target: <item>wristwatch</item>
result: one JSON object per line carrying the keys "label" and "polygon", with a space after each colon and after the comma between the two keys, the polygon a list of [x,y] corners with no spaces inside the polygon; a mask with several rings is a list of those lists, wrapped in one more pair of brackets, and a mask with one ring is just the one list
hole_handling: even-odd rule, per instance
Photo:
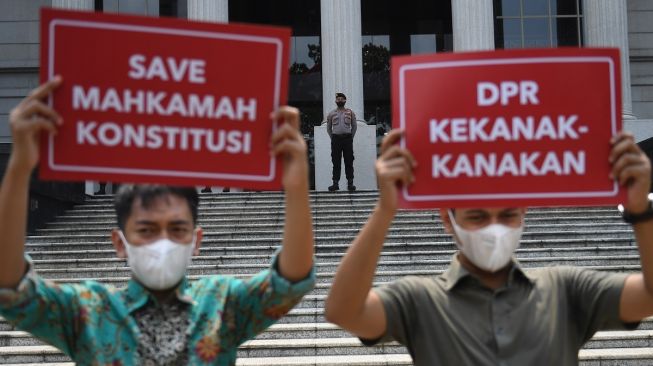
{"label": "wristwatch", "polygon": [[632,214],[625,210],[622,204],[618,205],[618,209],[622,215],[624,221],[631,224],[635,224],[641,222],[653,219],[653,193],[648,194],[648,204],[647,208],[644,212],[637,214]]}

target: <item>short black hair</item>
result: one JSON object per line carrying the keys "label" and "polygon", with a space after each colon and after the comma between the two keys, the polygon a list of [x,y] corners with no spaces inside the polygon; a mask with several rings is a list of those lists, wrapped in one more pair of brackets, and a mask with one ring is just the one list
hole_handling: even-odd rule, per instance
{"label": "short black hair", "polygon": [[126,221],[131,214],[133,203],[137,197],[141,200],[142,207],[148,208],[155,199],[169,195],[174,195],[186,200],[192,215],[193,225],[197,224],[199,201],[199,196],[195,188],[189,187],[179,187],[163,185],[155,185],[147,184],[141,185],[128,184],[121,185],[114,199],[114,205],[117,217],[117,221],[119,229],[124,231]]}
{"label": "short black hair", "polygon": [[343,93],[338,92],[337,94],[336,92],[336,98],[341,97],[345,99],[346,100],[347,98],[345,94]]}

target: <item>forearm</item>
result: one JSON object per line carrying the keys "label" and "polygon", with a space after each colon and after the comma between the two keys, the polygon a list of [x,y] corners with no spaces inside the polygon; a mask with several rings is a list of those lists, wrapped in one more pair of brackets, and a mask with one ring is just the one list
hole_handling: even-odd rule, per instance
{"label": "forearm", "polygon": [[2,254],[0,258],[0,288],[15,288],[23,276],[25,270],[24,249],[27,215],[27,207],[30,176],[31,172],[17,167],[10,158],[0,189],[0,239],[0,250]]}
{"label": "forearm", "polygon": [[279,259],[280,271],[282,276],[291,281],[298,281],[304,279],[309,273],[313,264],[314,246],[314,240],[312,226],[312,218],[309,201],[308,190],[308,182],[304,179],[299,185],[290,189],[286,189],[285,198],[286,213],[284,230],[283,245]]}
{"label": "forearm", "polygon": [[632,226],[640,254],[640,259],[642,271],[646,287],[651,294],[653,294],[653,220],[643,221]]}
{"label": "forearm", "polygon": [[338,268],[325,304],[325,314],[330,321],[341,324],[356,318],[363,311],[366,299],[371,288],[377,265],[378,259],[382,250],[386,235],[394,216],[394,212],[387,210],[383,210],[377,205],[369,219],[351,245]]}

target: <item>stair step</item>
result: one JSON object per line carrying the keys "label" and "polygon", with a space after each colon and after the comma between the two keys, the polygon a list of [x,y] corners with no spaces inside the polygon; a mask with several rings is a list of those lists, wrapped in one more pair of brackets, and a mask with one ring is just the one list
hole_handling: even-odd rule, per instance
{"label": "stair step", "polygon": [[[274,345],[278,346],[283,341],[291,343],[300,340],[296,345],[307,344],[314,346],[315,339],[349,339],[358,346],[358,338],[352,338],[350,333],[331,323],[282,323],[275,324],[257,336],[254,341],[265,341],[244,346],[244,348]],[[653,330],[645,330],[621,331],[607,331],[597,332],[594,336],[583,348],[587,349],[610,348],[642,348],[653,347]],[[11,330],[9,331],[0,331],[0,347],[12,347],[46,345],[45,343],[33,337],[28,332]]]}
{"label": "stair step", "polygon": [[[83,251],[73,254],[62,255],[60,259],[40,259],[50,253],[35,253],[31,255],[37,270],[43,269],[66,268],[94,268],[127,266],[126,260],[117,258],[113,250],[102,251],[102,257],[88,257],[84,255],[88,252]],[[529,258],[543,258],[572,257],[576,256],[586,258],[594,256],[611,258],[638,256],[638,249],[634,247],[623,246],[623,247],[570,248],[548,249],[530,248],[517,250],[515,257],[519,260],[525,260]],[[250,248],[245,248],[232,254],[220,255],[212,255],[204,250],[201,255],[193,257],[193,265],[214,265],[219,266],[227,264],[232,265],[269,264],[274,252],[272,248],[263,247],[259,252],[252,254]],[[450,260],[455,252],[454,248],[449,250],[395,251],[381,252],[380,262],[396,261]],[[344,255],[344,251],[331,253],[316,253],[315,258],[318,263],[338,262]]]}
{"label": "stair step", "polygon": [[[599,231],[615,231],[619,232],[630,231],[626,223],[622,222],[602,222],[596,223],[590,222],[579,224],[562,224],[552,223],[527,225],[524,230],[524,235],[551,231],[556,232],[584,232],[591,231],[595,234]],[[258,235],[281,235],[284,229],[281,223],[277,224],[257,225],[239,225],[232,223],[219,226],[213,225],[204,225],[200,223],[205,233],[213,235],[231,235],[242,236],[246,232],[247,236]],[[29,237],[55,236],[66,235],[108,235],[113,228],[105,226],[86,227],[81,225],[77,227],[49,229],[39,229],[37,234]],[[444,233],[444,229],[427,220],[423,222],[403,222],[401,226],[394,225],[389,229],[390,233],[412,232],[417,233]],[[355,236],[365,223],[349,223],[332,223],[328,225],[315,225],[314,232],[316,236],[337,234],[353,232]]]}
{"label": "stair step", "polygon": [[[639,266],[639,255],[634,254],[616,257],[608,256],[591,256],[580,259],[576,257],[528,258],[523,258],[520,262],[524,268],[528,268],[561,265],[592,266],[608,265]],[[445,270],[450,265],[450,258],[437,260],[385,261],[378,264],[377,271],[379,276],[400,272],[405,275],[431,276]],[[128,277],[132,274],[128,266],[124,265],[118,266],[113,266],[89,268],[38,268],[38,272],[45,278],[52,279],[62,279],[77,276],[102,279],[118,277]],[[201,265],[194,263],[189,266],[188,273],[192,276],[208,276],[216,274],[244,276],[255,274],[262,270],[269,268],[269,263],[229,264],[215,264]],[[317,273],[332,278],[340,262],[318,263],[315,264]]]}
{"label": "stair step", "polygon": [[[412,365],[409,355],[391,351],[395,347],[391,345],[387,346],[363,347],[356,338],[348,339],[323,339],[318,342],[299,342],[292,340],[248,341],[239,350],[239,359],[236,365],[367,365]],[[653,348],[649,347],[637,348],[582,349],[579,353],[579,359],[582,365],[590,365],[594,362],[600,361],[600,365],[650,365],[653,360]],[[23,346],[21,347],[0,347],[0,356],[10,363],[49,362],[47,363],[66,361],[67,357],[51,346]],[[374,354],[363,354],[333,355],[329,354],[332,350],[344,348],[370,350],[379,351]],[[313,355],[301,355],[283,356],[285,350],[292,349],[292,345],[301,346],[304,353],[316,353]],[[258,356],[248,357],[249,353],[267,353],[263,350],[269,350],[268,353],[276,353],[280,356]]]}

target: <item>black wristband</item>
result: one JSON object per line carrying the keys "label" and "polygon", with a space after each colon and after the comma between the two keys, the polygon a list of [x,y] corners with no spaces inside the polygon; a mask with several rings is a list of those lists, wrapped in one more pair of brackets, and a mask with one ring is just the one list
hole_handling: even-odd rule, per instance
{"label": "black wristband", "polygon": [[653,219],[653,193],[648,195],[648,204],[647,209],[643,212],[638,214],[634,214],[630,213],[624,209],[623,205],[619,205],[618,208],[622,215],[624,221],[630,224],[634,224],[645,221]]}

